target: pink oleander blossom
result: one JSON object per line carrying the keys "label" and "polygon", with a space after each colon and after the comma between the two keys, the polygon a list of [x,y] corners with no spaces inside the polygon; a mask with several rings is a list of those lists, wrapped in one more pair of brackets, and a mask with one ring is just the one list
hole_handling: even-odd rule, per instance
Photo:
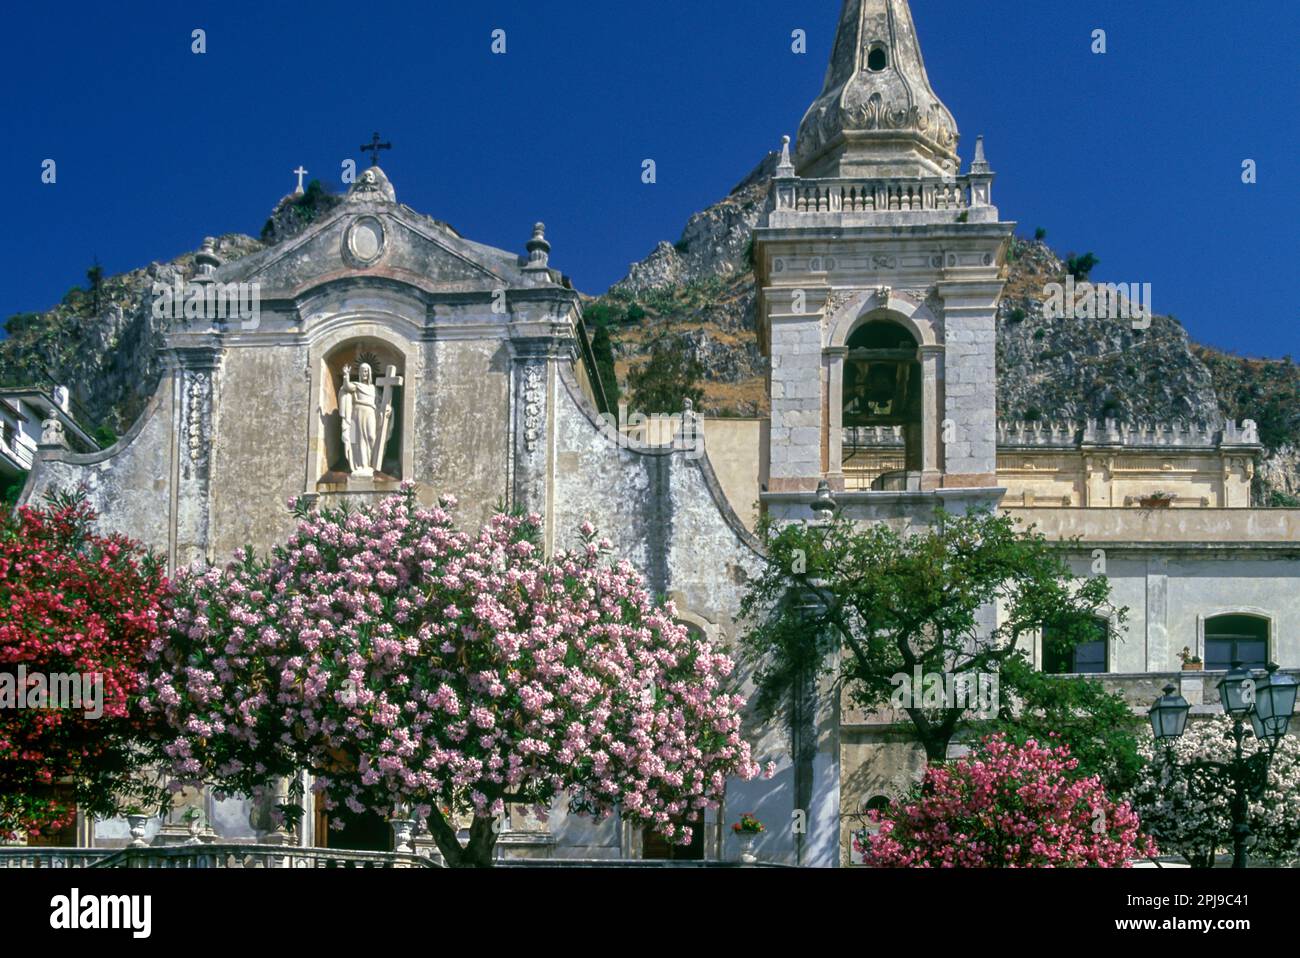
{"label": "pink oleander blossom", "polygon": [[1000,734],[987,738],[965,758],[927,769],[923,781],[910,799],[893,805],[885,813],[870,813],[877,830],[869,830],[854,839],[854,847],[864,855],[865,863],[879,867],[964,868],[995,867],[1126,867],[1133,857],[1157,854],[1154,842],[1140,832],[1138,817],[1127,803],[1111,801],[1097,777],[1081,778],[1073,774],[1078,765],[1066,746],[1045,747],[1032,740],[1019,747]]}

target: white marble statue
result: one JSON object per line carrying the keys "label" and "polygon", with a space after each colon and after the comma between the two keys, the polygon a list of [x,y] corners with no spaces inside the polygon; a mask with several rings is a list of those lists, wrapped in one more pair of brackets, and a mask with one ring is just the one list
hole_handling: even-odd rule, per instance
{"label": "white marble statue", "polygon": [[344,381],[339,393],[339,404],[341,435],[345,458],[353,478],[370,479],[383,468],[384,451],[393,430],[392,387],[402,385],[403,379],[396,375],[396,367],[388,366],[387,375],[375,381],[369,364],[363,363],[359,366],[357,382],[351,380],[351,365],[343,368]]}
{"label": "white marble statue", "polygon": [[373,476],[378,423],[376,411],[377,390],[372,381],[371,367],[363,362],[359,368],[359,382],[351,381],[351,366],[345,366],[343,372],[344,382],[339,394],[339,404],[342,438],[345,456],[351,474],[357,478],[368,478]]}

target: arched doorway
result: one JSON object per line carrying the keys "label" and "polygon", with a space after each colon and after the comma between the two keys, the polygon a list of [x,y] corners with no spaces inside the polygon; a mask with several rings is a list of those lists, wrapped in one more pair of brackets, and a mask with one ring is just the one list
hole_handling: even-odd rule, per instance
{"label": "arched doorway", "polygon": [[[842,466],[847,489],[906,489],[917,485],[923,465],[922,446],[922,380],[917,341],[905,327],[885,318],[867,322],[853,332],[847,343],[843,376],[842,422],[843,431]],[[917,479],[909,483],[909,473]]]}

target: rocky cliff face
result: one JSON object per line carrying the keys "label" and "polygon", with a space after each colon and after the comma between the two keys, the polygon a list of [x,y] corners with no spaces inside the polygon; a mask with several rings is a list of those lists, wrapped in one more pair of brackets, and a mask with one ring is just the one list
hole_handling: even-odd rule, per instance
{"label": "rocky cliff face", "polygon": [[[5,322],[7,338],[0,340],[0,385],[52,387],[59,384],[69,386],[74,413],[91,431],[101,427],[101,436],[120,435],[135,421],[154,392],[161,374],[160,352],[170,320],[154,317],[154,283],[171,286],[178,276],[183,284],[195,273],[195,251],[100,281],[99,288],[73,288],[52,310],[14,315]],[[303,194],[287,196],[278,203],[263,228],[261,241],[239,233],[217,237],[215,251],[227,263],[297,236],[314,219],[333,208],[342,199],[324,192],[316,182]]]}

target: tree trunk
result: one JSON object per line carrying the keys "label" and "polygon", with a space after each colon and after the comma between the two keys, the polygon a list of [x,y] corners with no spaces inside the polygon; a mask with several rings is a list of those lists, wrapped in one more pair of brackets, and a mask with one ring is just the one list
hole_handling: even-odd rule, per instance
{"label": "tree trunk", "polygon": [[428,819],[428,825],[433,838],[446,863],[449,868],[491,868],[498,834],[495,828],[495,818],[476,818],[471,822],[469,841],[464,847],[460,844],[456,832],[435,808]]}

